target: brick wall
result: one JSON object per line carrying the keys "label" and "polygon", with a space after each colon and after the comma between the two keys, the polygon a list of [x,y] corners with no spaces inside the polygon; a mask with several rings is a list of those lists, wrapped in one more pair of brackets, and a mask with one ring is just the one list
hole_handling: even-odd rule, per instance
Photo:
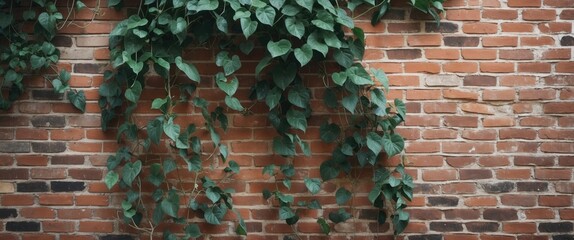
{"label": "brick wall", "polygon": [[[438,26],[423,15],[401,6],[391,11],[382,24],[372,27],[367,20],[359,24],[368,32],[367,64],[386,70],[393,86],[391,96],[406,99],[409,115],[400,131],[408,140],[408,168],[417,181],[416,196],[409,208],[412,220],[403,238],[412,239],[518,239],[555,240],[574,239],[573,175],[574,159],[574,76],[573,45],[574,0],[449,0],[444,21]],[[117,219],[121,193],[110,193],[102,182],[107,155],[116,149],[115,132],[101,132],[97,103],[97,88],[103,79],[101,72],[108,66],[107,34],[116,21],[125,18],[125,13],[102,8],[102,14],[86,27],[71,25],[61,30],[62,34],[56,41],[62,52],[61,67],[72,71],[72,86],[84,89],[89,100],[86,114],[79,114],[59,95],[53,93],[39,75],[25,79],[30,87],[24,97],[9,112],[0,114],[0,240],[27,239],[92,240],[131,239],[130,234],[134,232]],[[251,116],[231,115],[231,131],[226,137],[234,157],[242,166],[244,173],[236,178],[237,195],[234,199],[248,223],[251,239],[281,239],[292,230],[277,220],[277,213],[262,200],[260,191],[267,179],[261,176],[261,166],[280,159],[271,157],[269,141],[272,137],[264,115]],[[364,194],[355,198],[354,221],[336,226],[334,236],[368,239],[390,234],[389,226],[376,224]],[[311,147],[315,155],[310,159],[297,159],[295,163],[310,174],[317,174],[320,161],[328,156],[329,147],[313,140]],[[303,218],[297,227],[303,239],[315,239],[319,230],[311,218]],[[222,239],[232,234],[230,222],[218,227],[203,227],[203,231],[213,234],[209,239]],[[216,101],[221,100],[208,83],[200,91],[203,97]],[[305,137],[318,140],[318,123],[314,123]],[[335,188],[328,187],[319,197],[329,202]],[[75,16],[81,26],[92,17],[86,13]],[[301,182],[296,182],[293,191],[305,197]],[[209,53],[201,70],[211,72]],[[243,84],[240,92],[247,93],[249,84]],[[316,211],[307,213],[315,217],[324,212]],[[151,94],[143,97],[146,102],[152,98]],[[84,1],[93,7],[96,1]],[[315,88],[313,94],[320,94],[320,88]]]}

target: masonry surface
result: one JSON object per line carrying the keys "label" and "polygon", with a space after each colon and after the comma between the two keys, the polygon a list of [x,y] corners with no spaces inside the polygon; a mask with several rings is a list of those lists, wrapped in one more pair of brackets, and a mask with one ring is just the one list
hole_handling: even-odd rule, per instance
{"label": "masonry surface", "polygon": [[[566,240],[574,240],[574,180],[574,76],[573,45],[574,0],[450,0],[445,3],[447,10],[440,25],[398,2],[380,25],[372,27],[367,18],[357,22],[367,33],[366,65],[381,68],[389,75],[392,88],[389,98],[402,98],[407,102],[408,119],[399,130],[407,140],[408,170],[416,179],[415,200],[410,204],[411,224],[399,239]],[[0,113],[0,239],[87,240],[136,239],[135,232],[118,219],[121,194],[118,189],[108,191],[103,182],[107,156],[117,148],[114,131],[101,132],[97,90],[103,79],[102,71],[108,67],[107,35],[118,21],[126,17],[126,10],[118,11],[103,8],[94,21],[82,28],[72,25],[61,30],[56,42],[62,52],[60,66],[72,72],[72,87],[85,90],[88,100],[87,113],[81,115],[60,95],[54,94],[40,76],[29,77],[26,81],[30,87],[23,98],[9,111]],[[268,180],[261,175],[261,166],[278,160],[271,155],[270,140],[273,136],[264,115],[245,116],[231,115],[231,129],[224,137],[244,172],[233,183],[238,191],[233,200],[248,223],[251,239],[282,239],[293,231],[277,219],[277,213],[261,197],[261,189]],[[393,239],[389,226],[376,224],[376,213],[367,205],[366,194],[359,194],[354,200],[354,221],[336,226],[331,237],[324,237],[312,218],[302,219],[296,228],[304,239]],[[208,79],[214,68],[212,50],[201,49],[201,54],[190,53],[190,59],[197,61],[206,80],[199,93],[211,101],[223,101]],[[308,132],[314,157],[295,161],[298,168],[317,174],[320,161],[327,157],[330,148],[320,143],[317,123]],[[201,230],[210,234],[205,239],[235,239],[230,222],[218,227],[206,226]],[[91,20],[91,14],[77,14],[76,19],[81,25]],[[335,188],[327,188],[319,195],[329,202]],[[304,186],[299,182],[294,184],[295,192],[304,196]],[[314,95],[321,95],[320,84],[315,84]],[[249,84],[242,84],[241,93],[247,94]],[[307,214],[315,218],[323,212],[315,211]],[[144,103],[155,96],[143,94]],[[97,1],[84,1],[91,8]]]}

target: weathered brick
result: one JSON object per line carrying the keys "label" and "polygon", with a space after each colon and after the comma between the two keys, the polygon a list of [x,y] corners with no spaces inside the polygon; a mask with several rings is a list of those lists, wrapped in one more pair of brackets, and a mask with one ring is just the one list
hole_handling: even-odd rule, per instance
{"label": "weathered brick", "polygon": [[573,231],[574,227],[574,224],[571,222],[549,222],[545,223],[540,223],[537,229],[541,232],[548,232],[552,233],[565,232],[569,232]]}
{"label": "weathered brick", "polygon": [[450,33],[454,33],[458,31],[458,24],[450,22],[442,22],[438,25],[434,22],[426,22],[425,25],[425,32],[433,32]]}
{"label": "weathered brick", "polygon": [[513,191],[515,187],[513,182],[499,182],[497,183],[482,183],[481,185],[484,191],[488,193],[504,193]]}
{"label": "weathered brick", "polygon": [[483,213],[483,218],[487,220],[506,221],[519,219],[518,218],[516,209],[485,209]]}
{"label": "weathered brick", "polygon": [[12,208],[0,208],[0,219],[13,218],[14,218],[18,217],[18,213],[16,209]]}
{"label": "weathered brick", "polygon": [[30,152],[30,143],[28,142],[18,142],[10,141],[8,142],[4,141],[0,141],[0,153],[25,153]]}
{"label": "weathered brick", "polygon": [[428,197],[428,204],[431,206],[457,206],[458,204],[459,199],[456,197]]}
{"label": "weathered brick", "polygon": [[31,119],[31,124],[35,127],[40,127],[57,128],[61,128],[65,126],[66,124],[65,117],[63,116],[36,116]]}
{"label": "weathered brick", "polygon": [[548,191],[548,183],[544,182],[518,182],[516,183],[517,187],[517,191],[537,192],[544,192]]}
{"label": "weathered brick", "polygon": [[466,228],[471,232],[496,232],[499,228],[499,223],[495,222],[469,222],[465,223]]}
{"label": "weathered brick", "polygon": [[55,153],[64,152],[66,149],[66,143],[64,142],[32,142],[32,150],[37,153]]}
{"label": "weathered brick", "polygon": [[48,187],[46,183],[47,182],[23,182],[21,183],[17,183],[17,191],[20,192],[46,192],[48,191]]}
{"label": "weathered brick", "polygon": [[50,185],[51,187],[51,191],[56,192],[66,192],[83,191],[85,188],[85,183],[83,182],[77,182],[57,181],[52,181]]}
{"label": "weathered brick", "polygon": [[13,221],[12,221],[5,223],[6,231],[19,232],[36,232],[40,231],[40,224],[39,222],[25,221],[17,221],[19,222]]}

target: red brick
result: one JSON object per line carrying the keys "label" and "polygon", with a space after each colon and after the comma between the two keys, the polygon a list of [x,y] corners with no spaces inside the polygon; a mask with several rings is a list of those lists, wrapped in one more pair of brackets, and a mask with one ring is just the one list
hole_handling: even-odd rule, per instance
{"label": "red brick", "polygon": [[451,9],[447,11],[446,12],[446,17],[448,20],[459,21],[476,21],[480,20],[480,10],[476,9],[471,10],[457,9]]}
{"label": "red brick", "polygon": [[517,19],[518,17],[518,11],[511,9],[483,9],[482,12],[482,18],[488,19],[505,20],[510,20]]}
{"label": "red brick", "polygon": [[463,90],[455,89],[447,89],[443,90],[443,97],[447,99],[462,99],[477,100],[479,95],[476,91]]}
{"label": "red brick", "polygon": [[527,72],[540,73],[549,73],[551,70],[551,64],[549,63],[518,63],[518,72],[529,73]]}
{"label": "red brick", "polygon": [[520,40],[520,45],[524,47],[531,46],[537,46],[554,45],[555,41],[554,42],[554,38],[547,36],[544,36],[540,37],[521,37]]}
{"label": "red brick", "polygon": [[473,62],[448,62],[443,64],[443,69],[445,72],[458,73],[472,73],[477,72],[478,68],[478,64]]}
{"label": "red brick", "polygon": [[526,89],[524,90],[520,90],[519,93],[519,99],[522,100],[551,100],[556,98],[556,91],[553,89]]}
{"label": "red brick", "polygon": [[473,197],[469,197],[464,199],[464,204],[469,207],[488,206],[495,206],[497,205],[497,201],[496,197],[486,196],[475,196]]}
{"label": "red brick", "polygon": [[484,90],[482,98],[486,101],[510,101],[515,99],[515,91],[511,89],[507,89],[509,90]]}
{"label": "red brick", "polygon": [[494,112],[493,108],[489,105],[477,103],[465,103],[460,106],[460,107],[462,111],[470,113],[485,114],[491,115],[495,113]]}
{"label": "red brick", "polygon": [[507,3],[509,7],[541,7],[542,1],[543,0],[526,0],[528,1],[522,0],[508,0],[508,3]]}
{"label": "red brick", "polygon": [[531,223],[525,222],[527,223],[504,223],[503,226],[503,231],[506,233],[527,234],[525,233],[536,233],[537,231],[536,223]]}
{"label": "red brick", "polygon": [[542,23],[538,24],[538,28],[540,32],[545,33],[555,34],[556,33],[569,33],[571,28],[572,28],[572,23],[568,22],[548,22],[546,23]]}
{"label": "red brick", "polygon": [[572,171],[568,169],[535,169],[535,177],[536,179],[549,180],[570,180],[572,177]]}
{"label": "red brick", "polygon": [[512,60],[530,60],[534,59],[534,55],[532,50],[526,49],[515,49],[511,50],[499,50],[499,56],[501,59]]}
{"label": "red brick", "polygon": [[515,71],[515,68],[514,63],[498,62],[481,62],[480,65],[480,71],[486,73],[510,73]]}
{"label": "red brick", "polygon": [[487,117],[483,119],[482,123],[484,127],[508,127],[513,126],[515,125],[514,118],[510,117]]}
{"label": "red brick", "polygon": [[422,176],[423,180],[428,181],[442,181],[453,180],[457,178],[457,175],[455,170],[427,170],[423,171]]}
{"label": "red brick", "polygon": [[440,46],[442,42],[442,39],[441,35],[411,35],[407,37],[407,44],[410,46],[416,47],[425,46]]}
{"label": "red brick", "polygon": [[514,47],[518,45],[518,38],[516,37],[484,37],[482,40],[482,45],[485,47]]}
{"label": "red brick", "polygon": [[559,207],[571,207],[572,205],[572,196],[570,195],[557,195],[553,196],[545,195],[540,195],[538,201],[540,206]]}
{"label": "red brick", "polygon": [[555,69],[556,67],[556,72],[570,73],[574,73],[574,61],[572,62],[561,62],[557,63]]}
{"label": "red brick", "polygon": [[464,59],[471,60],[492,60],[496,59],[497,54],[496,50],[488,49],[463,49],[462,52],[462,56]]}
{"label": "red brick", "polygon": [[498,25],[494,23],[465,23],[462,28],[463,33],[474,34],[492,34],[497,33],[498,29]]}
{"label": "red brick", "polygon": [[526,33],[535,31],[534,30],[534,24],[528,23],[502,23],[501,26],[502,32],[521,32]]}
{"label": "red brick", "polygon": [[535,209],[528,209],[524,211],[525,214],[527,219],[554,219],[554,210],[549,208],[539,208]]}
{"label": "red brick", "polygon": [[481,129],[479,130],[464,130],[462,133],[462,138],[472,140],[496,140],[497,135],[495,130],[487,129]]}
{"label": "red brick", "polygon": [[533,21],[548,21],[555,20],[556,18],[556,12],[555,10],[547,9],[524,9],[522,13],[522,17],[524,20]]}
{"label": "red brick", "polygon": [[424,52],[425,57],[428,59],[451,60],[456,60],[460,58],[460,51],[457,49],[425,49]]}
{"label": "red brick", "polygon": [[114,229],[113,222],[92,221],[83,221],[79,223],[79,229],[77,229],[81,232],[89,232],[108,233],[113,232]]}
{"label": "red brick", "polygon": [[42,205],[49,205],[47,206],[54,205],[72,205],[73,203],[73,196],[71,195],[64,194],[52,195],[48,195],[44,194],[39,196],[39,204]]}

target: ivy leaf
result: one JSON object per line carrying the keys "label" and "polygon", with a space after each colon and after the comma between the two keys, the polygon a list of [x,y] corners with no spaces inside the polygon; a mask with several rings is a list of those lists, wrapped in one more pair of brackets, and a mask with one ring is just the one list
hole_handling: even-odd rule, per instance
{"label": "ivy leaf", "polygon": [[311,60],[313,56],[313,50],[309,44],[305,44],[298,48],[294,49],[294,53],[295,57],[299,62],[302,65],[300,66],[305,66]]}
{"label": "ivy leaf", "polygon": [[274,8],[270,6],[264,6],[266,7],[259,8],[256,10],[256,14],[255,12],[257,19],[262,23],[271,26],[274,24],[276,13]]}
{"label": "ivy leaf", "polygon": [[281,206],[279,210],[279,217],[281,220],[285,220],[296,216],[295,214],[290,207],[286,206]]}
{"label": "ivy leaf", "polygon": [[49,36],[53,36],[55,35],[56,27],[56,20],[54,16],[52,15],[50,15],[46,12],[42,12],[38,17],[38,23],[48,32]]}
{"label": "ivy leaf", "polygon": [[316,31],[309,35],[307,39],[307,45],[308,43],[311,47],[313,49],[321,53],[322,53],[323,56],[326,56],[328,52],[329,48],[325,43],[324,45],[323,39],[320,34]]}
{"label": "ivy leaf", "polygon": [[37,56],[36,55],[32,55],[30,58],[30,61],[32,70],[34,70],[42,68],[46,63],[46,58]]}
{"label": "ivy leaf", "polygon": [[178,217],[179,205],[180,204],[179,200],[179,196],[175,190],[170,190],[168,194],[168,197],[163,199],[160,204],[162,211],[166,214],[172,217],[176,218]]}
{"label": "ivy leaf", "polygon": [[221,199],[221,197],[220,193],[214,191],[213,188],[207,188],[206,192],[206,197],[212,201],[214,203],[215,203]]}
{"label": "ivy leaf", "polygon": [[187,22],[184,18],[180,17],[179,16],[176,20],[172,20],[170,24],[170,31],[175,35],[176,35],[185,31],[187,27]]}
{"label": "ivy leaf", "polygon": [[140,160],[136,160],[138,161],[131,163],[133,162],[126,163],[122,170],[122,180],[126,185],[131,186],[133,182],[137,176],[141,171],[142,164]]}
{"label": "ivy leaf", "polygon": [[202,234],[198,225],[196,224],[189,224],[185,227],[184,231],[186,235],[186,239],[189,238],[199,238]]}
{"label": "ivy leaf", "polygon": [[198,82],[200,81],[200,77],[197,69],[194,65],[187,63],[182,60],[181,56],[177,56],[175,59],[176,66],[190,79],[196,82]]}
{"label": "ivy leaf", "polygon": [[320,137],[323,141],[327,143],[331,143],[337,140],[341,132],[341,131],[340,127],[336,124],[330,123],[332,124],[325,123],[321,125],[320,130]]}
{"label": "ivy leaf", "polygon": [[300,21],[293,17],[287,17],[285,20],[285,26],[288,32],[292,35],[300,39],[302,38],[305,32],[305,27],[303,23],[303,22]]}
{"label": "ivy leaf", "polygon": [[172,117],[170,117],[168,121],[163,124],[163,130],[166,135],[172,140],[175,142],[176,142],[180,134],[180,126],[176,124],[173,122],[174,118]]}
{"label": "ivy leaf", "polygon": [[154,109],[160,109],[168,102],[167,98],[157,98],[152,101],[152,105],[151,108]]}
{"label": "ivy leaf", "polygon": [[204,217],[207,222],[211,224],[217,225],[221,224],[219,219],[218,218],[215,214],[212,208],[207,208],[204,213]]}
{"label": "ivy leaf", "polygon": [[286,65],[277,65],[272,72],[273,81],[277,86],[283,90],[285,90],[291,83],[294,80],[297,73],[297,67],[292,63],[285,66]]}
{"label": "ivy leaf", "polygon": [[338,102],[337,97],[334,91],[330,88],[325,88],[323,101],[325,104],[327,106],[331,108],[337,108],[338,106]]}
{"label": "ivy leaf", "polygon": [[241,18],[240,22],[243,34],[247,40],[256,30],[258,25],[258,23],[257,21],[253,21],[249,18]]}
{"label": "ivy leaf", "polygon": [[378,69],[371,69],[371,71],[376,80],[380,82],[384,87],[385,88],[385,92],[389,93],[389,81],[386,74],[382,70]]}
{"label": "ivy leaf", "polygon": [[[327,31],[332,32],[334,31],[334,19],[332,15],[326,11],[322,10],[317,13],[316,18],[310,22],[317,27]],[[306,1],[304,0],[299,0],[302,1]]]}
{"label": "ivy leaf", "polygon": [[335,195],[336,197],[336,201],[338,205],[342,205],[344,204],[350,200],[352,196],[352,193],[343,187],[342,187],[337,190]]}
{"label": "ivy leaf", "polygon": [[[23,11],[23,20],[27,21],[30,20],[34,20],[36,15],[35,11],[30,9],[31,10],[27,10]],[[9,21],[3,20],[3,24],[8,24],[12,21],[10,19]],[[7,26],[0,26],[0,27],[4,28]]]}
{"label": "ivy leaf", "polygon": [[217,86],[229,96],[233,96],[237,90],[239,85],[238,79],[235,77],[231,78],[231,80],[227,80],[227,78],[223,77],[222,78],[217,80],[216,82]]}
{"label": "ivy leaf", "polygon": [[153,120],[152,120],[147,123],[147,127],[146,129],[148,137],[150,141],[156,144],[159,144],[163,131],[163,123],[164,122],[157,118]]}
{"label": "ivy leaf", "polygon": [[394,134],[385,134],[382,139],[383,146],[389,158],[401,152],[404,148],[404,140],[400,135],[396,134],[392,133]]}
{"label": "ivy leaf", "polygon": [[383,91],[377,88],[376,88],[371,91],[371,102],[375,104],[378,107],[384,109],[386,108],[387,102],[386,98]]}
{"label": "ivy leaf", "polygon": [[331,75],[331,76],[334,83],[340,86],[343,86],[347,79],[347,75],[346,72],[336,72]]}
{"label": "ivy leaf", "polygon": [[367,147],[376,155],[378,155],[383,149],[383,143],[384,145],[383,137],[382,137],[378,134],[374,132],[369,132],[367,135],[366,140],[367,138],[366,144],[367,142]]}
{"label": "ivy leaf", "polygon": [[278,88],[276,87],[271,90],[268,93],[265,99],[266,103],[270,109],[272,109],[276,107],[278,105],[282,95],[282,91]]}
{"label": "ivy leaf", "polygon": [[300,85],[298,86],[290,89],[288,95],[288,100],[294,105],[301,108],[306,108],[309,103],[310,97],[310,93],[308,89]]}
{"label": "ivy leaf", "polygon": [[273,139],[273,150],[276,154],[284,156],[292,156],[296,155],[294,143],[287,137],[286,136],[280,137],[282,136],[278,136]]}
{"label": "ivy leaf", "polygon": [[68,94],[68,99],[72,104],[72,105],[83,113],[85,113],[86,102],[86,98],[84,92],[85,91],[79,91],[77,92],[73,91],[69,91]]}
{"label": "ivy leaf", "polygon": [[338,64],[345,68],[350,68],[353,63],[353,56],[349,49],[336,49],[333,54],[333,57]]}
{"label": "ivy leaf", "polygon": [[337,22],[351,29],[352,29],[355,27],[353,19],[349,16],[347,14],[344,9],[338,8],[335,10],[337,11],[336,14],[337,15],[336,22]]}
{"label": "ivy leaf", "polygon": [[320,174],[323,181],[328,181],[328,180],[336,178],[339,175],[340,171],[337,167],[335,161],[333,160],[326,160],[328,161],[324,161],[320,166]]}
{"label": "ivy leaf", "polygon": [[242,217],[237,213],[236,213],[239,219],[239,223],[236,228],[236,234],[246,236],[247,234],[247,227]]}
{"label": "ivy leaf", "polygon": [[108,189],[111,189],[119,180],[119,175],[114,171],[109,171],[106,175],[104,181]]}
{"label": "ivy leaf", "polygon": [[363,67],[356,65],[352,67],[347,69],[346,72],[348,76],[353,83],[357,85],[371,85],[375,83],[371,80],[371,79],[369,74],[365,71]]}
{"label": "ivy leaf", "polygon": [[310,192],[313,194],[317,194],[321,189],[321,183],[319,179],[313,178],[305,178],[304,181],[305,185],[309,191]]}
{"label": "ivy leaf", "polygon": [[224,72],[226,76],[229,76],[240,68],[241,68],[241,62],[238,56],[234,55],[230,58],[228,54],[230,54],[228,52],[225,51],[219,52],[216,57],[216,65],[224,68]]}
{"label": "ivy leaf", "polygon": [[162,164],[164,173],[164,174],[168,175],[167,174],[177,169],[177,165],[175,161],[173,159],[169,158],[167,159],[165,159]]}
{"label": "ivy leaf", "polygon": [[353,94],[347,96],[342,99],[342,103],[343,107],[349,111],[349,112],[354,113],[354,111],[358,102],[358,98],[357,95]]}
{"label": "ivy leaf", "polygon": [[282,8],[285,2],[285,0],[271,0],[269,1],[272,6],[279,10],[280,8],[281,10],[281,6]]}
{"label": "ivy leaf", "polygon": [[404,120],[406,116],[406,105],[399,99],[395,99],[394,102],[395,107],[398,115]]}
{"label": "ivy leaf", "polygon": [[229,166],[225,168],[225,171],[228,172],[239,173],[240,167],[238,163],[232,160],[230,160],[228,164]]}
{"label": "ivy leaf", "polygon": [[133,85],[129,88],[126,91],[124,95],[125,95],[126,99],[134,103],[137,103],[140,97],[142,91],[142,87],[139,81],[135,81]]}
{"label": "ivy leaf", "polygon": [[329,219],[335,223],[337,223],[344,222],[350,218],[351,218],[351,214],[347,213],[344,209],[340,209],[336,212],[330,212],[329,215]]}
{"label": "ivy leaf", "polygon": [[310,12],[312,12],[312,9],[315,2],[315,0],[296,0],[296,3],[300,6],[306,9]]}
{"label": "ivy leaf", "polygon": [[228,33],[228,23],[226,19],[220,15],[217,15],[216,20],[216,25],[219,30],[224,33]]}
{"label": "ivy leaf", "polygon": [[330,231],[330,227],[329,225],[324,218],[323,219],[322,217],[317,219],[317,223],[318,223],[320,227],[322,232],[327,235],[329,235]]}
{"label": "ivy leaf", "polygon": [[293,128],[301,130],[305,132],[307,128],[307,121],[304,113],[300,111],[292,109],[289,109],[286,115],[287,121]]}
{"label": "ivy leaf", "polygon": [[225,102],[227,106],[234,110],[239,111],[243,111],[244,109],[240,102],[237,98],[228,96],[225,97]]}
{"label": "ivy leaf", "polygon": [[267,49],[273,58],[284,55],[290,51],[291,49],[291,44],[290,40],[282,39],[277,42],[269,41],[267,44]]}
{"label": "ivy leaf", "polygon": [[371,204],[375,204],[375,203],[381,194],[381,190],[380,187],[376,186],[369,192],[368,198],[371,203]]}
{"label": "ivy leaf", "polygon": [[251,53],[254,48],[254,44],[253,41],[242,41],[239,46],[240,47],[240,51],[245,54],[248,55]]}

